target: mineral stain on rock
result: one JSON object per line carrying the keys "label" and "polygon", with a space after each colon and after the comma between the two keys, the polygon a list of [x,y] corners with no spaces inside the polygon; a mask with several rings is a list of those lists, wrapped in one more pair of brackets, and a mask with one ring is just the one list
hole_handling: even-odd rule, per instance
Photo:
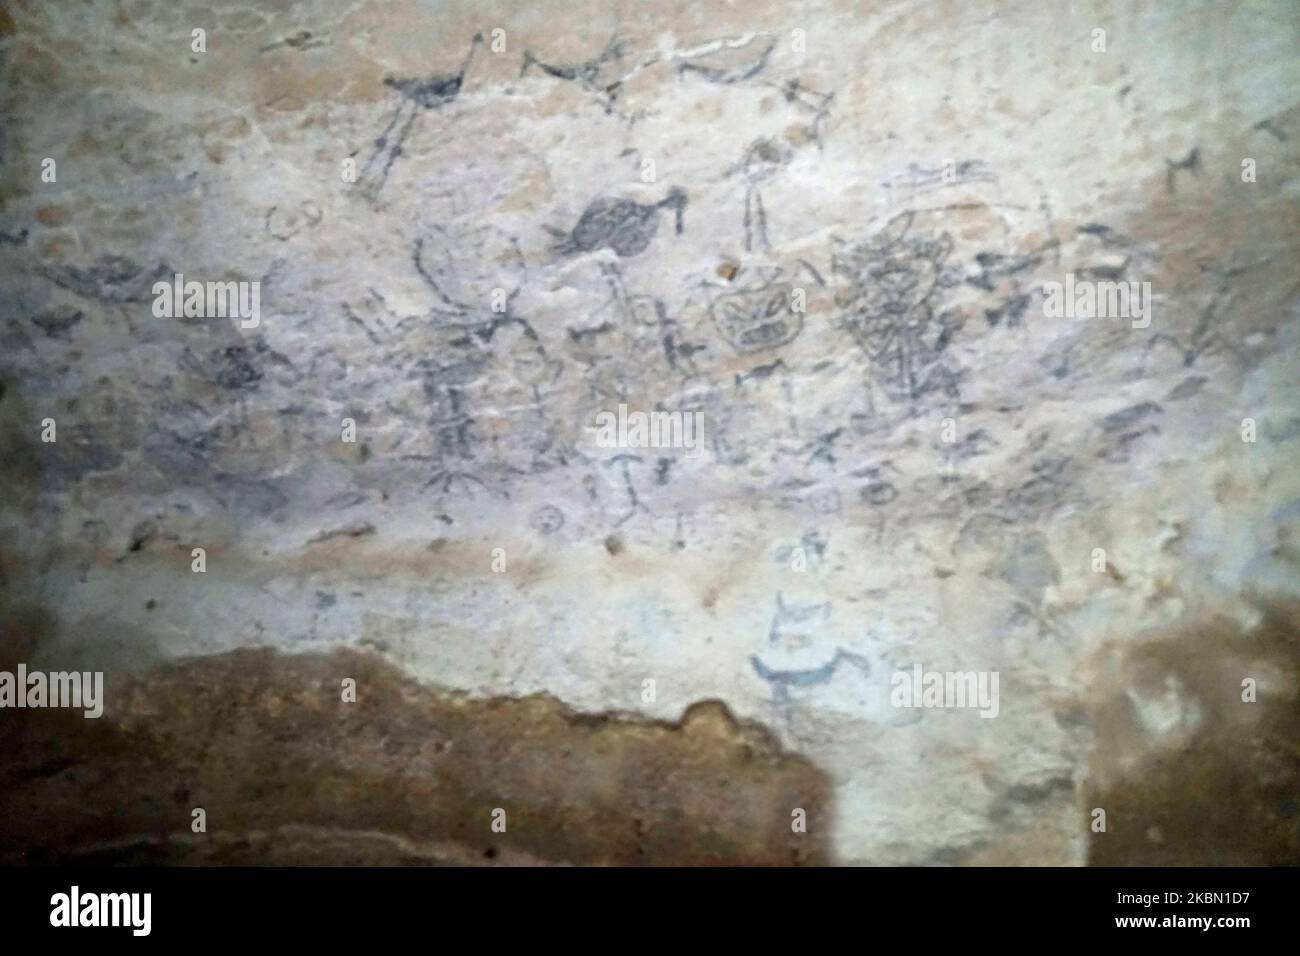
{"label": "mineral stain on rock", "polygon": [[[11,711],[0,724],[0,860],[8,864],[79,862],[172,864],[191,863],[558,863],[610,865],[819,864],[829,862],[830,784],[822,771],[801,756],[783,752],[765,728],[736,721],[721,702],[694,703],[676,724],[607,714],[578,714],[549,697],[477,699],[426,689],[375,657],[347,651],[291,657],[267,650],[242,651],[165,665],[116,689],[102,720],[86,720],[63,711]],[[204,808],[209,832],[191,833],[191,811]],[[340,685],[347,676],[356,680],[356,702],[344,703]],[[504,810],[505,832],[493,832],[493,810]],[[806,833],[792,827],[799,808],[806,814]]]}
{"label": "mineral stain on rock", "polygon": [[[1300,643],[1297,639],[1300,607],[1278,603],[1263,606],[1261,622],[1252,629],[1222,618],[1137,643],[1102,664],[1105,690],[1090,718],[1095,742],[1080,821],[1087,826],[1094,807],[1106,810],[1106,832],[1090,832],[1089,864],[1107,866],[1294,865],[1300,858]],[[1257,681],[1255,702],[1243,701],[1243,679]]]}

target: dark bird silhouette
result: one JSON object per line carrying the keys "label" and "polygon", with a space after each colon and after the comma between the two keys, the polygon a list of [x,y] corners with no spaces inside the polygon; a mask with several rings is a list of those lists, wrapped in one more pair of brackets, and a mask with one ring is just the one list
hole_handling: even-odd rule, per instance
{"label": "dark bird silhouette", "polygon": [[686,192],[674,186],[659,203],[643,204],[627,199],[599,197],[591,201],[568,236],[555,247],[560,253],[568,255],[607,247],[613,249],[621,258],[636,255],[646,249],[658,230],[658,214],[660,209],[669,208],[675,210],[675,231],[680,235],[683,230],[683,213],[687,203]]}
{"label": "dark bird silhouette", "polygon": [[419,112],[434,109],[455,99],[459,94],[476,50],[485,41],[481,33],[475,35],[466,58],[459,71],[454,74],[437,74],[426,77],[385,77],[384,84],[400,93],[400,99],[381,135],[374,142],[374,150],[363,171],[363,193],[373,201],[382,189]]}

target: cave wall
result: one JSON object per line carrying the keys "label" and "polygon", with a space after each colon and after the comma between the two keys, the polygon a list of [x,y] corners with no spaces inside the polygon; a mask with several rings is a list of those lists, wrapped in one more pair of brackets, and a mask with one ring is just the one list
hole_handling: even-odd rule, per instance
{"label": "cave wall", "polygon": [[[1300,37],[1293,3],[551,2],[16,2],[0,16],[4,114],[0,313],[4,666],[105,672],[104,718],[6,709],[0,722],[12,753],[0,802],[7,859],[148,850],[213,861],[331,857],[413,861],[986,863],[1299,862],[1296,610],[1300,511],[1297,290]],[[998,676],[996,709],[897,706],[897,676],[916,669]],[[169,314],[159,302],[181,281],[257,283],[257,315]],[[1142,315],[1052,315],[1051,284],[1138,283]],[[700,425],[662,448],[608,438],[599,422],[621,409]],[[505,835],[489,829],[494,808],[518,811]],[[206,808],[209,836],[191,832],[195,806]]]}

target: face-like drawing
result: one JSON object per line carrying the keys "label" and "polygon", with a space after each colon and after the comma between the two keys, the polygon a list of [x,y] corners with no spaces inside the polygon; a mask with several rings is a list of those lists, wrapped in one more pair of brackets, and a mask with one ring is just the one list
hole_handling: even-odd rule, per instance
{"label": "face-like drawing", "polygon": [[741,354],[779,347],[789,343],[803,330],[803,315],[792,308],[795,290],[792,283],[781,281],[767,281],[726,292],[714,299],[710,306],[710,313],[721,335]]}

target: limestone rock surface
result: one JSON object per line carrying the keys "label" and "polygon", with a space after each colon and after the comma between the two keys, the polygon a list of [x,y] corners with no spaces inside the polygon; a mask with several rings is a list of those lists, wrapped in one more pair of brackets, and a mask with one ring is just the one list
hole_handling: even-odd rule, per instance
{"label": "limestone rock surface", "polygon": [[[3,97],[0,358],[2,666],[105,672],[105,717],[0,710],[8,754],[0,813],[8,822],[47,810],[49,827],[1,825],[4,857],[203,861],[866,863],[1300,862],[1300,650],[1300,470],[1300,38],[1293,3],[642,2],[630,0],[15,3],[0,16]],[[997,674],[995,708],[898,706],[899,674]],[[257,286],[257,316],[159,315],[159,295],[176,278]],[[655,412],[699,424],[700,432],[652,447],[603,440],[597,416]],[[1134,282],[1133,315],[1052,315],[1051,285],[1097,288]],[[209,841],[190,832],[196,806],[207,809]]]}

